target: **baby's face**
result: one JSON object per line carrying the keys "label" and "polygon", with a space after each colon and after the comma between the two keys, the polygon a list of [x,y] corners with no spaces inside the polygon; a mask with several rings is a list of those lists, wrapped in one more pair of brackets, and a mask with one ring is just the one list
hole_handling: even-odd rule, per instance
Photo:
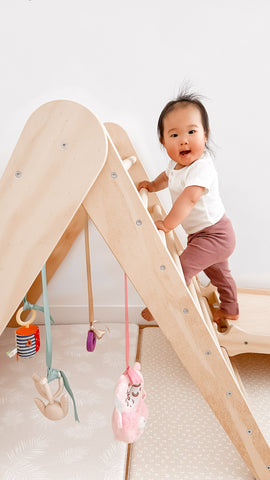
{"label": "baby's face", "polygon": [[184,105],[178,104],[175,109],[167,114],[163,122],[164,129],[163,144],[167,151],[167,152],[171,159],[178,163],[179,168],[190,165],[201,157],[204,150],[207,139],[202,125],[201,114],[198,108],[192,104]]}

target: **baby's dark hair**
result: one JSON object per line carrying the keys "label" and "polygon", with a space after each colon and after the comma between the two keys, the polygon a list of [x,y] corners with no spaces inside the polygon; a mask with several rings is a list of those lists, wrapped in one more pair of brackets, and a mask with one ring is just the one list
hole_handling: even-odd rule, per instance
{"label": "baby's dark hair", "polygon": [[159,117],[157,128],[157,132],[159,137],[160,142],[163,143],[164,131],[164,118],[180,104],[183,104],[183,106],[190,104],[195,105],[200,111],[203,128],[207,139],[208,139],[210,131],[208,114],[203,104],[200,100],[200,96],[193,93],[182,92],[178,95],[176,99],[169,102],[167,104],[163,109]]}

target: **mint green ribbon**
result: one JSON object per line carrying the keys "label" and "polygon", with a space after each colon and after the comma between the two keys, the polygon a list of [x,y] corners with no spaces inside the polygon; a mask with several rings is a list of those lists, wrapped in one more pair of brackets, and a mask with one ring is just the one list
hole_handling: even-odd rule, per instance
{"label": "mint green ribbon", "polygon": [[[44,314],[44,307],[35,304],[31,304],[27,299],[27,297],[26,295],[23,299],[23,310],[33,310],[42,311]],[[51,315],[50,314],[50,318],[51,322],[55,325],[55,322]]]}
{"label": "mint green ribbon", "polygon": [[75,421],[79,422],[75,399],[67,378],[63,371],[56,369],[51,369],[52,361],[52,342],[50,317],[48,296],[47,287],[46,264],[42,268],[42,278],[43,294],[44,312],[46,332],[46,353],[47,375],[48,382],[49,382],[62,376],[64,385],[71,398],[73,402]]}

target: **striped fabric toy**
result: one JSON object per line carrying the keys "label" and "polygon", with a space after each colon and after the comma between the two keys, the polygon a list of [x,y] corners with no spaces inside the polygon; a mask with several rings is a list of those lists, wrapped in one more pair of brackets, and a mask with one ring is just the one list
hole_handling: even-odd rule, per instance
{"label": "striped fabric toy", "polygon": [[40,348],[40,336],[39,327],[36,325],[31,325],[36,316],[35,310],[32,310],[32,314],[30,320],[23,322],[20,317],[23,310],[23,308],[18,310],[16,317],[17,322],[22,326],[16,330],[17,359],[18,357],[29,358],[33,356]]}

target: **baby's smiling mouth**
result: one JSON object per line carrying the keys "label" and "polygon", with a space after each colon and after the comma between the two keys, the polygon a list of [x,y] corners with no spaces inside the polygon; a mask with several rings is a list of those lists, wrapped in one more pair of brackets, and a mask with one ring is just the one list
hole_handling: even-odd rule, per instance
{"label": "baby's smiling mouth", "polygon": [[184,157],[184,156],[188,155],[191,151],[192,150],[184,150],[180,152],[180,156]]}

